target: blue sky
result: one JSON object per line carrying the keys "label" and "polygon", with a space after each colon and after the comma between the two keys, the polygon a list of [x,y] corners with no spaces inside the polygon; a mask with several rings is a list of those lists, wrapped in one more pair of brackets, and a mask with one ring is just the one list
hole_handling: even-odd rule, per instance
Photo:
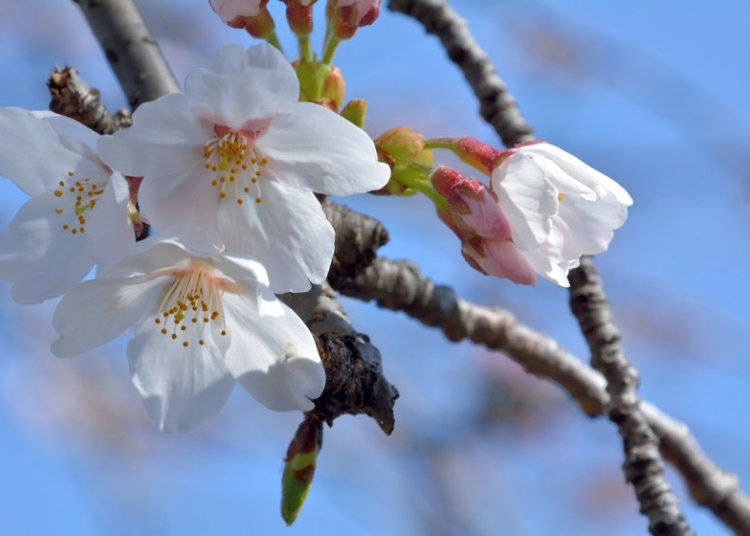
{"label": "blue sky", "polygon": [[[281,460],[299,416],[270,413],[238,391],[219,417],[197,431],[177,436],[158,434],[129,383],[121,340],[70,362],[49,355],[51,304],[24,308],[9,301],[6,284],[0,290],[0,333],[5,351],[0,363],[0,465],[8,492],[0,496],[0,513],[8,533],[47,534],[197,534],[209,532],[392,534],[431,533],[508,534],[632,534],[645,532],[646,524],[620,474],[621,448],[616,431],[607,421],[584,418],[569,398],[554,386],[526,376],[503,355],[455,343],[403,316],[344,299],[354,322],[382,350],[387,376],[400,388],[396,432],[387,438],[366,418],[341,417],[327,433],[314,486],[298,523],[287,530],[278,514]],[[750,483],[750,432],[744,424],[748,393],[746,335],[750,330],[748,267],[750,111],[746,96],[750,83],[748,7],[745,2],[474,1],[454,2],[498,68],[539,137],[561,146],[621,182],[636,199],[626,225],[617,232],[609,252],[597,259],[631,360],[642,373],[642,395],[688,425],[714,460]],[[368,128],[373,135],[404,124],[432,136],[473,135],[496,145],[495,135],[479,118],[475,101],[457,69],[447,62],[437,42],[412,21],[383,9],[379,21],[342,46],[336,60],[347,79],[348,97],[368,99]],[[462,260],[457,239],[438,222],[427,199],[361,196],[345,202],[384,221],[392,234],[384,256],[414,259],[432,279],[455,286],[465,298],[511,309],[526,323],[555,337],[567,349],[586,360],[588,351],[567,309],[567,292],[543,280],[536,288],[523,288],[473,272]],[[1,105],[43,109],[49,100],[44,83],[52,65],[71,64],[113,109],[126,103],[74,4],[50,0],[14,3],[0,22]],[[179,80],[225,42],[252,43],[244,33],[223,27],[202,0],[140,2]],[[683,485],[670,474],[692,524],[699,534],[730,533],[687,499]],[[0,223],[6,223],[24,200],[11,182],[0,182]],[[273,2],[273,14],[282,14],[280,2]],[[486,417],[489,406],[501,416]]]}

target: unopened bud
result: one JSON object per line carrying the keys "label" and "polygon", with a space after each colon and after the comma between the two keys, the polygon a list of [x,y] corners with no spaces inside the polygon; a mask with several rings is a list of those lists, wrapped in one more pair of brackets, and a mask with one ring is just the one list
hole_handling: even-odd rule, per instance
{"label": "unopened bud", "polygon": [[337,111],[343,100],[345,92],[345,81],[338,67],[322,63],[317,63],[295,60],[292,64],[296,71],[300,84],[300,100],[317,103],[327,107],[333,111]]}
{"label": "unopened bud", "polygon": [[364,129],[367,107],[366,101],[362,99],[355,99],[350,101],[349,101],[340,113],[340,115],[355,125]]}
{"label": "unopened bud", "polygon": [[282,516],[287,525],[291,525],[296,519],[303,505],[312,483],[318,454],[322,446],[322,438],[323,430],[321,421],[313,417],[306,417],[298,428],[294,437],[288,448],[282,478],[282,488],[281,511]]}
{"label": "unopened bud", "polygon": [[416,192],[407,186],[414,179],[426,178],[433,160],[431,150],[424,148],[424,139],[421,134],[405,127],[397,127],[384,133],[375,140],[376,149],[380,161],[387,163],[391,168],[391,179],[383,188],[373,193],[389,195],[411,195]]}
{"label": "unopened bud", "polygon": [[347,39],[351,38],[359,27],[366,26],[374,23],[379,14],[380,0],[329,0],[327,11],[331,25],[336,36],[340,39]]}
{"label": "unopened bud", "polygon": [[507,278],[519,284],[534,284],[536,279],[535,271],[526,255],[516,246],[512,239],[512,230],[509,221],[503,212],[496,194],[482,183],[474,179],[467,179],[459,172],[449,168],[440,166],[431,174],[431,182],[436,191],[445,199],[446,203],[438,209],[438,214],[442,221],[457,235],[461,242],[463,256],[472,267],[485,274]]}
{"label": "unopened bud", "polygon": [[308,36],[312,31],[313,26],[312,5],[317,0],[282,0],[286,5],[286,15],[289,27],[297,36]]}

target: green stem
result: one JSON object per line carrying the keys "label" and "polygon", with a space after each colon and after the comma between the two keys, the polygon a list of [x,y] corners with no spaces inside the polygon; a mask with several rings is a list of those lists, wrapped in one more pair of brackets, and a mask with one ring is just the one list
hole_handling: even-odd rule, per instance
{"label": "green stem", "polygon": [[281,52],[284,53],[283,48],[274,30],[265,35],[264,38],[267,42],[276,48]]}
{"label": "green stem", "polygon": [[312,61],[312,51],[311,49],[309,35],[298,35],[298,46],[301,60],[307,62]]}
{"label": "green stem", "polygon": [[456,140],[452,138],[438,138],[434,139],[430,139],[424,140],[424,149],[447,149],[456,152],[457,149],[456,144]]}
{"label": "green stem", "polygon": [[341,41],[332,31],[327,37],[324,46],[323,56],[322,59],[322,63],[331,65],[336,50]]}
{"label": "green stem", "polygon": [[429,180],[423,179],[411,178],[404,175],[406,174],[400,174],[396,180],[406,186],[420,192],[425,195],[439,208],[443,208],[446,204],[445,199],[436,192]]}

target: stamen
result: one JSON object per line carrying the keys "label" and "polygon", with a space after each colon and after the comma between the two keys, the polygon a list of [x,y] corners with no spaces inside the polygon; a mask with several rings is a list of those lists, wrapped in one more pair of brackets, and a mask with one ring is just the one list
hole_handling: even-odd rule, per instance
{"label": "stamen", "polygon": [[245,200],[262,199],[260,185],[258,180],[263,174],[262,168],[268,164],[268,159],[260,155],[252,142],[251,136],[243,132],[234,131],[225,127],[215,126],[216,136],[202,147],[205,161],[204,168],[213,172],[209,183],[217,189],[219,199],[233,198],[238,205],[243,205]]}
{"label": "stamen", "polygon": [[[98,199],[103,193],[107,182],[95,178],[87,177],[72,181],[60,180],[58,184],[59,188],[53,191],[53,195],[58,198],[69,207],[72,200],[72,210],[67,212],[71,218],[61,225],[62,229],[74,235],[85,233],[87,220],[84,214],[94,208]],[[67,211],[63,208],[57,207],[53,210],[59,217]],[[66,176],[73,177],[74,173],[70,170]],[[87,198],[85,202],[83,193]]]}
{"label": "stamen", "polygon": [[[186,348],[190,346],[189,341],[194,340],[191,335],[195,329],[204,330],[203,325],[212,322],[219,322],[218,328],[222,334],[226,334],[224,327],[221,298],[226,281],[211,274],[208,268],[201,263],[195,263],[186,269],[175,272],[172,284],[166,293],[159,308],[160,312],[154,319],[155,324],[160,324],[163,318],[169,328],[165,327],[159,331],[164,335],[169,335],[170,339],[179,342]],[[205,340],[199,339],[198,344],[203,345]]]}

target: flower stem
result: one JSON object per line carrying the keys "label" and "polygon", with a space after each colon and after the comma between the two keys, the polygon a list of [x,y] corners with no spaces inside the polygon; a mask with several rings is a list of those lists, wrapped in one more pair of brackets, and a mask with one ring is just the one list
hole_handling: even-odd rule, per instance
{"label": "flower stem", "polygon": [[284,53],[283,48],[274,30],[266,34],[264,38],[267,42],[276,48],[281,52]]}
{"label": "flower stem", "polygon": [[323,55],[322,59],[322,63],[331,65],[336,50],[341,41],[332,31],[326,37],[324,45]]}
{"label": "flower stem", "polygon": [[437,138],[433,139],[428,139],[424,140],[424,149],[447,149],[453,151],[454,153],[458,151],[457,150],[456,139],[452,138]]}
{"label": "flower stem", "polygon": [[406,186],[420,192],[426,196],[439,208],[444,207],[446,203],[445,199],[436,191],[428,179],[424,178],[411,177],[410,175],[401,173],[398,176],[397,180]]}
{"label": "flower stem", "polygon": [[298,45],[300,57],[302,61],[308,62],[312,61],[312,51],[310,46],[310,42],[309,35],[298,35]]}

